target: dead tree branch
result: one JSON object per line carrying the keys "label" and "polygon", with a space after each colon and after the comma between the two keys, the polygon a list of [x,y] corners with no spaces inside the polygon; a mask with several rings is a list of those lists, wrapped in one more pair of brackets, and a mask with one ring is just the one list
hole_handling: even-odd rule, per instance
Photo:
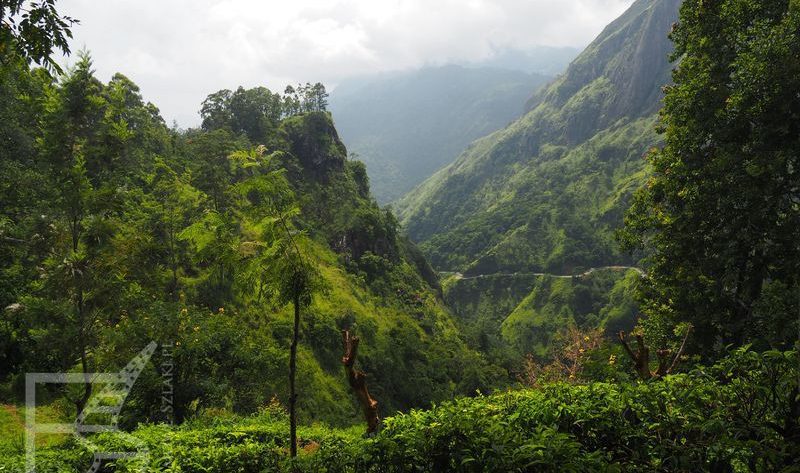
{"label": "dead tree branch", "polygon": [[377,432],[380,424],[380,418],[378,414],[378,402],[370,396],[366,384],[366,374],[362,371],[354,369],[354,365],[356,360],[359,338],[350,334],[349,330],[342,330],[342,337],[344,353],[341,361],[344,366],[348,376],[349,383],[362,407],[367,424],[367,433],[370,434]]}
{"label": "dead tree branch", "polygon": [[643,336],[640,334],[636,334],[637,349],[635,353],[626,340],[626,335],[624,331],[619,332],[618,337],[625,351],[634,363],[637,374],[644,380],[662,377],[672,373],[678,365],[680,360],[683,355],[691,330],[691,325],[686,330],[682,343],[674,358],[670,350],[658,350],[656,354],[658,361],[658,366],[655,371],[651,371],[649,367],[650,359],[650,353],[649,348],[645,345]]}
{"label": "dead tree branch", "polygon": [[634,352],[626,341],[626,335],[624,331],[620,331],[618,335],[619,339],[623,346],[626,352],[634,363],[636,372],[642,379],[646,380],[654,377],[649,368],[649,350],[644,343],[643,337],[640,333],[636,335],[637,345],[637,350],[634,354]]}

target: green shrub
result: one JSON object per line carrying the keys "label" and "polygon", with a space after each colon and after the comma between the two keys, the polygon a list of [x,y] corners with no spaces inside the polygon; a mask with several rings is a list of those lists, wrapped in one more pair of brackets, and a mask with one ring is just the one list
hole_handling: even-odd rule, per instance
{"label": "green shrub", "polygon": [[[108,450],[129,448],[138,441],[148,446],[148,471],[193,472],[264,472],[297,470],[311,472],[583,472],[606,471],[645,472],[659,471],[760,472],[800,472],[800,398],[798,394],[798,351],[756,353],[743,347],[715,365],[645,383],[550,384],[540,388],[448,401],[429,410],[415,410],[386,419],[382,432],[371,438],[364,438],[359,427],[341,430],[316,425],[299,429],[301,452],[293,466],[287,455],[288,424],[284,413],[275,407],[248,418],[196,419],[178,427],[159,425],[141,427],[131,435],[101,434],[91,440]],[[62,447],[39,449],[40,471],[72,471],[90,458],[87,447],[71,442]],[[0,471],[18,471],[25,458],[13,455],[0,459]],[[128,460],[111,467],[109,471],[128,472],[140,471],[141,461]]]}

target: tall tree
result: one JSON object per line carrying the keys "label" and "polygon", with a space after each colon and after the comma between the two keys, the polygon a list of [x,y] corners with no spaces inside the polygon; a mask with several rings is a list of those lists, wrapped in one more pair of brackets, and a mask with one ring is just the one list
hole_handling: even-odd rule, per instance
{"label": "tall tree", "polygon": [[40,70],[30,71],[25,61],[18,60],[0,67],[0,174],[3,178],[0,182],[0,269],[0,307],[5,307],[17,301],[27,282],[35,277],[35,267],[21,262],[40,259],[34,255],[42,246],[32,239],[40,230],[42,210],[47,208],[41,204],[53,193],[45,183],[46,177],[37,159],[36,144],[41,137],[40,119],[44,110],[45,96],[52,84],[49,76]]}
{"label": "tall tree", "polygon": [[244,133],[252,143],[264,144],[267,140],[271,131],[275,129],[281,117],[282,99],[280,95],[273,93],[265,87],[257,87],[249,89],[239,87],[232,95],[230,100],[231,122],[232,129],[238,133]]}
{"label": "tall tree", "polygon": [[231,113],[230,104],[232,93],[229,89],[224,89],[208,95],[201,105],[200,115],[202,119],[202,129],[208,131],[218,129],[231,127],[232,118]]}
{"label": "tall tree", "polygon": [[310,242],[305,235],[294,227],[292,220],[300,212],[283,170],[271,169],[271,159],[274,155],[264,156],[266,148],[261,146],[249,151],[233,153],[230,158],[240,167],[249,170],[249,178],[236,185],[238,192],[249,204],[249,217],[254,220],[254,228],[258,230],[255,241],[247,245],[261,250],[247,252],[253,255],[260,273],[259,282],[265,282],[264,286],[272,288],[275,299],[280,305],[292,304],[293,310],[293,327],[290,347],[289,374],[290,452],[292,457],[297,456],[297,407],[298,395],[296,386],[297,368],[297,352],[300,335],[302,310],[310,305],[313,295],[323,287],[320,275],[308,255]]}
{"label": "tall tree", "polygon": [[215,211],[221,212],[228,208],[229,201],[228,188],[233,179],[233,174],[228,156],[236,150],[246,146],[246,140],[237,139],[229,129],[216,129],[207,133],[190,133],[187,150],[193,157],[190,167],[192,174],[192,184],[207,194]]}
{"label": "tall tree", "polygon": [[144,209],[147,222],[156,242],[157,252],[163,255],[163,261],[151,261],[153,267],[158,267],[163,264],[167,267],[170,275],[169,281],[166,285],[166,295],[173,300],[178,300],[180,288],[180,273],[186,259],[186,251],[181,244],[179,234],[187,227],[203,200],[203,194],[189,184],[189,176],[180,176],[161,159],[157,158],[153,175],[148,180],[151,187],[151,198],[146,200]]}
{"label": "tall tree", "polygon": [[[75,68],[64,80],[51,97],[45,128],[43,143],[52,186],[57,190],[54,221],[55,233],[51,259],[45,264],[44,299],[67,302],[72,308],[65,314],[57,314],[56,318],[63,318],[63,333],[71,334],[70,343],[72,355],[78,358],[82,372],[91,372],[90,346],[93,338],[93,322],[91,314],[95,306],[96,261],[103,241],[103,215],[97,206],[106,204],[99,196],[88,169],[95,163],[98,140],[97,131],[102,125],[104,102],[102,98],[103,85],[93,76],[91,60],[87,54],[82,54]],[[91,385],[87,382],[82,393],[73,400],[79,413],[91,396]],[[69,356],[66,363],[73,362]]]}
{"label": "tall tree", "polygon": [[800,66],[800,2],[787,0],[686,0],[681,7],[680,19],[670,35],[676,45],[674,60],[680,60],[673,73],[674,84],[667,87],[662,117],[665,146],[648,154],[654,174],[638,193],[626,217],[626,230],[620,234],[626,247],[647,250],[648,277],[641,296],[650,328],[671,326],[682,320],[693,323],[695,346],[710,354],[715,345],[756,341],[778,345],[789,342],[796,334],[797,291],[800,278]]}
{"label": "tall tree", "polygon": [[318,82],[311,87],[310,95],[312,104],[311,107],[313,111],[323,111],[327,110],[328,102],[327,100],[329,95],[326,90],[325,86],[322,83]]}
{"label": "tall tree", "polygon": [[283,113],[285,117],[296,115],[301,112],[301,104],[299,96],[299,92],[293,86],[289,85],[284,89],[283,102]]}

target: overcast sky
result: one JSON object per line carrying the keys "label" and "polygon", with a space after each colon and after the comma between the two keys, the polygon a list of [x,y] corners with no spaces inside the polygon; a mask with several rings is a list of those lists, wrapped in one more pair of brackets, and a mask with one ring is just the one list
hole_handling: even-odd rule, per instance
{"label": "overcast sky", "polygon": [[287,83],[322,81],[331,88],[344,77],[374,72],[412,68],[427,64],[458,63],[481,60],[504,48],[525,49],[538,45],[583,47],[608,23],[624,11],[634,0],[212,0],[63,0],[58,3],[60,11],[81,21],[74,29],[73,52],[85,47],[91,52],[99,79],[107,81],[114,72],[122,72],[140,86],[145,99],[156,104],[169,124],[175,119],[182,127],[198,125],[200,101],[209,93],[224,88],[263,85],[280,92]]}

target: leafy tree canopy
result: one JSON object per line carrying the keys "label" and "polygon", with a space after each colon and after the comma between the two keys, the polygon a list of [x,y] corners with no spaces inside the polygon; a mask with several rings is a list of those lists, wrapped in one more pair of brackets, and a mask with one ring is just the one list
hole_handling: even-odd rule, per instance
{"label": "leafy tree canopy", "polygon": [[68,40],[72,38],[71,27],[79,22],[77,20],[60,14],[55,7],[55,0],[48,0],[28,2],[24,0],[0,0],[0,57],[4,63],[11,55],[17,55],[28,61],[32,61],[42,65],[49,69],[61,72],[59,65],[53,61],[52,56],[57,50],[69,55],[70,50]]}
{"label": "leafy tree canopy", "polygon": [[674,83],[667,88],[661,117],[665,146],[648,154],[654,174],[637,194],[621,238],[628,248],[639,248],[648,252],[648,282],[640,295],[654,327],[667,327],[684,320],[697,326],[695,340],[708,354],[713,344],[742,343],[751,340],[774,345],[788,344],[797,334],[796,319],[800,269],[800,47],[800,3],[787,0],[742,0],[706,1],[685,1],[671,36],[676,45]]}

